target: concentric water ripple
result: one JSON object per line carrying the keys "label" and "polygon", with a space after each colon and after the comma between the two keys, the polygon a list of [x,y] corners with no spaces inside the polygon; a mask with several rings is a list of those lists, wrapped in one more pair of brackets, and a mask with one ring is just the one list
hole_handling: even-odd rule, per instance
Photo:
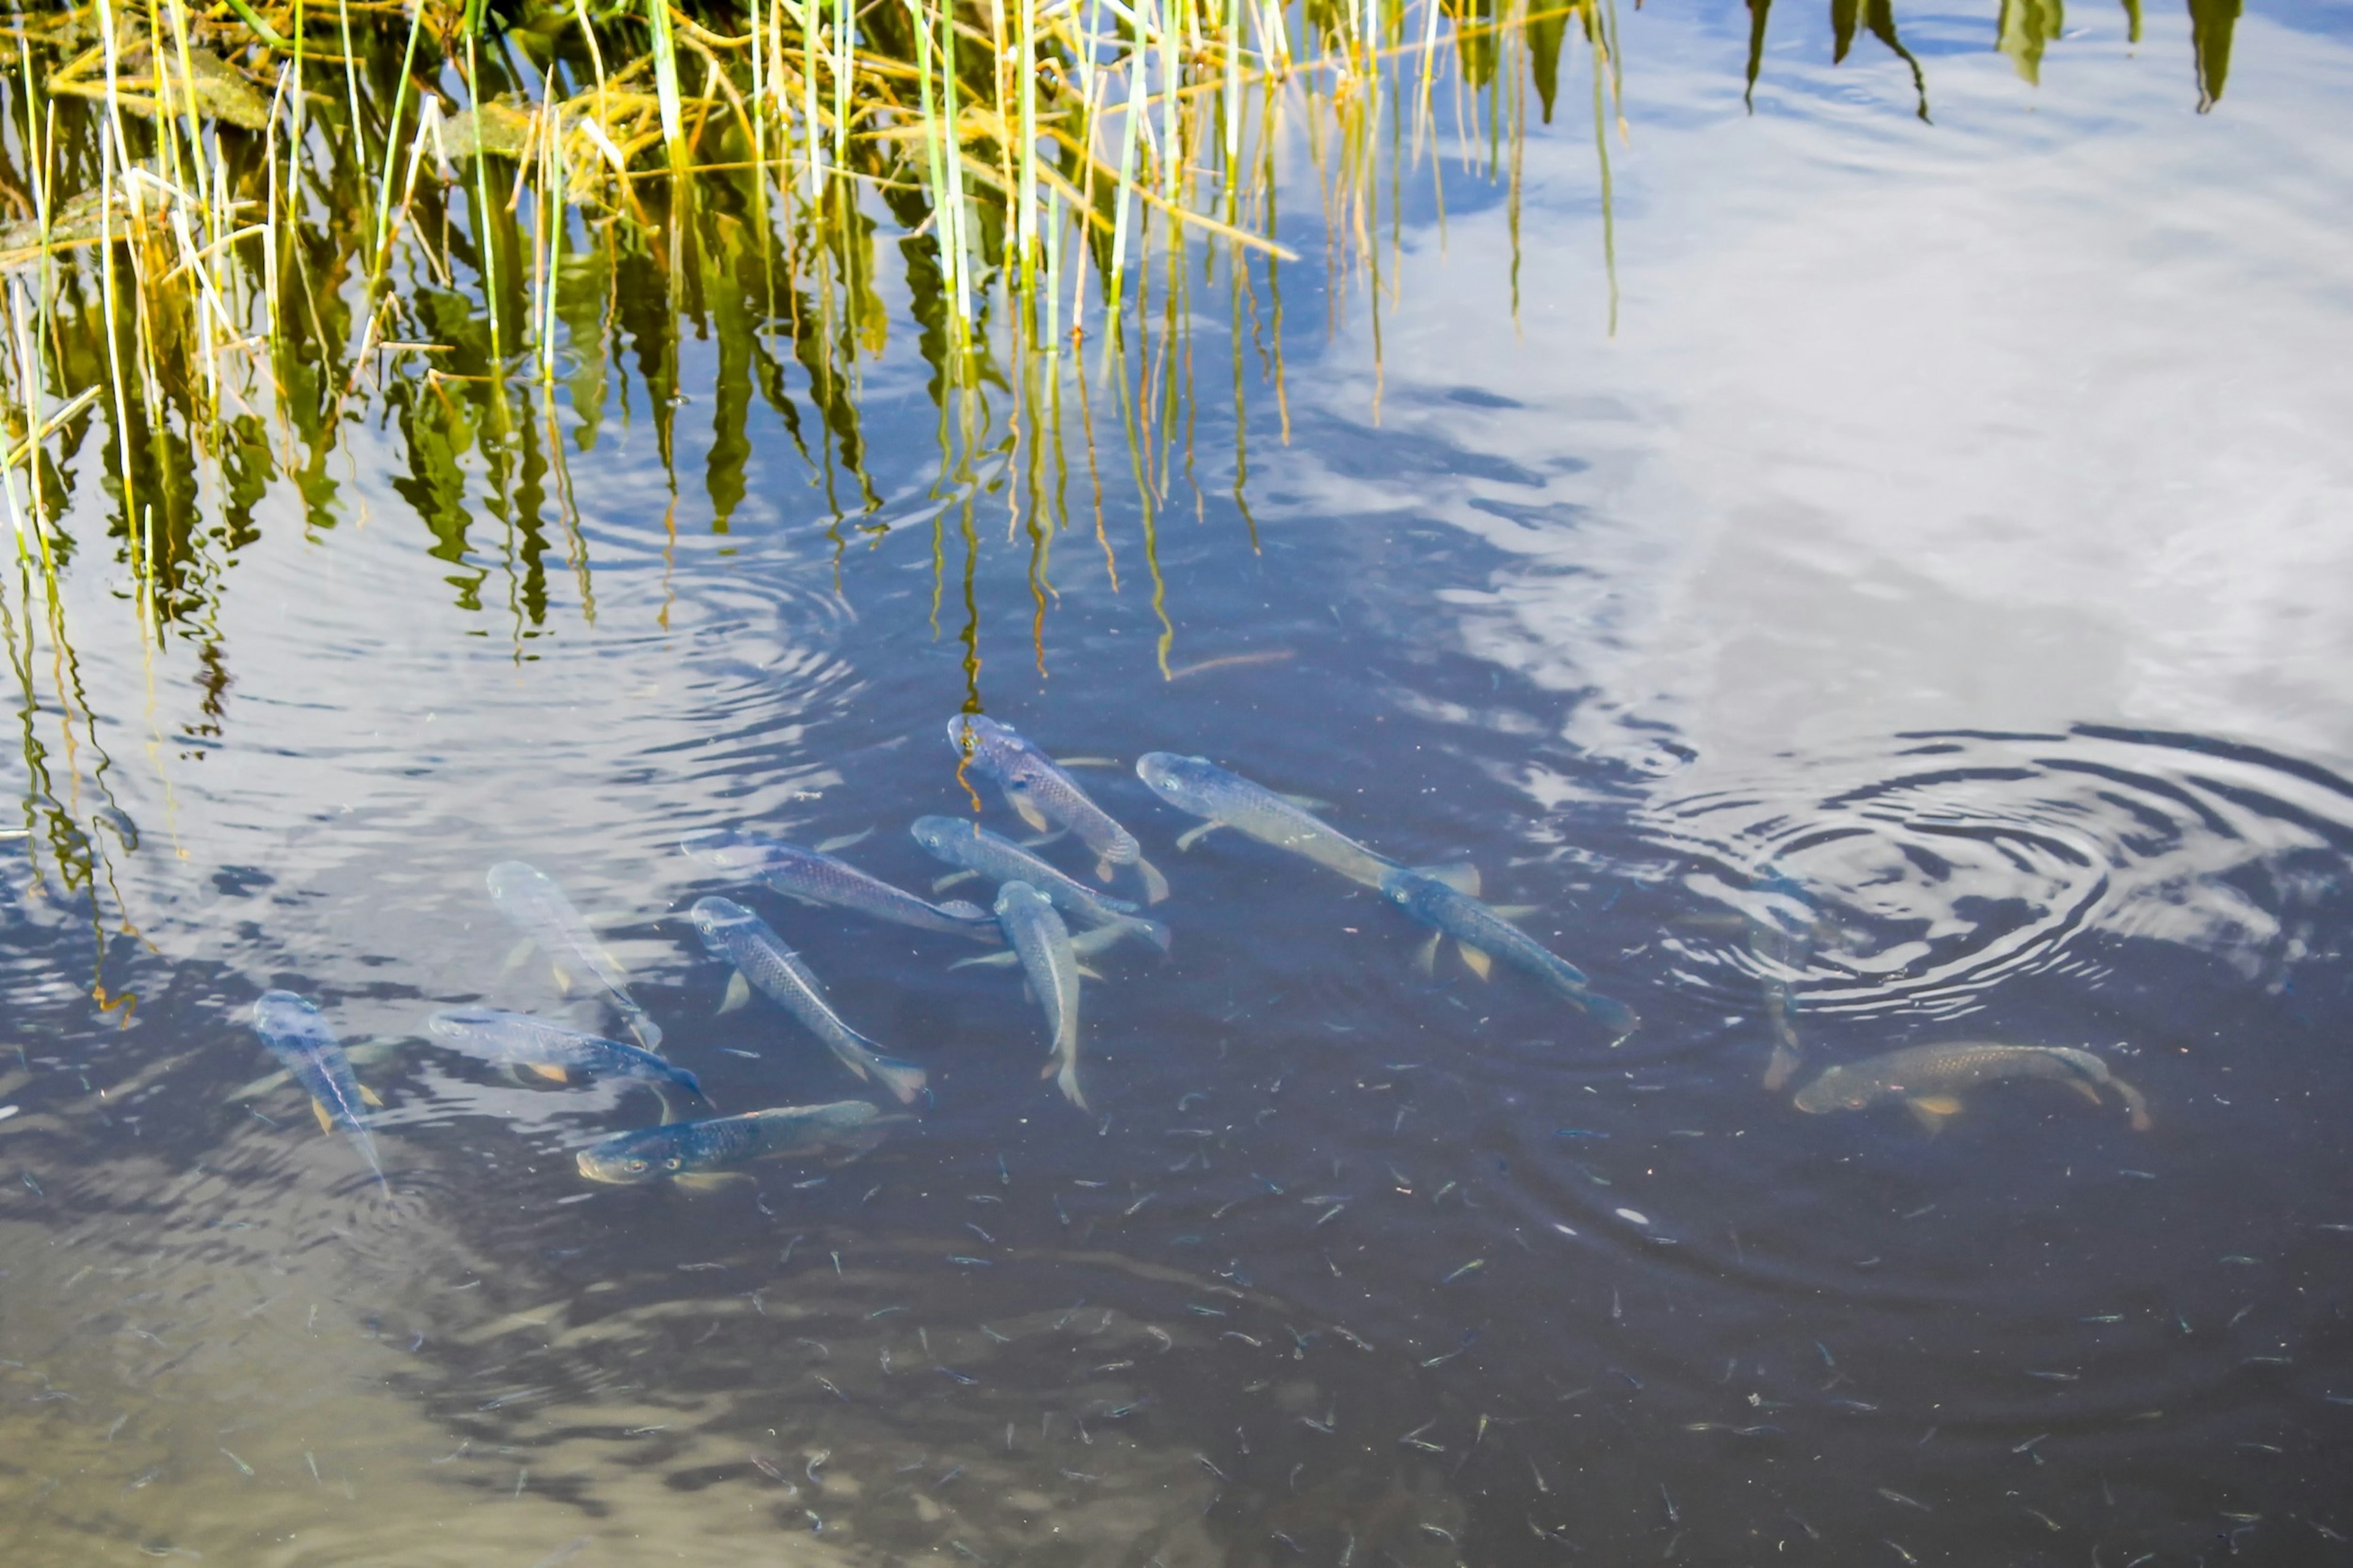
{"label": "concentric water ripple", "polygon": [[2101,959],[2087,936],[2163,940],[2213,956],[2252,978],[2290,958],[2285,939],[2301,891],[2341,870],[2353,833],[2353,788],[2323,772],[2253,752],[2087,729],[2069,735],[2022,736],[1959,732],[1897,737],[1885,750],[1789,759],[1784,770],[1661,801],[1647,812],[1646,830],[1683,859],[1683,886],[1725,918],[1688,921],[1671,937],[1676,981],[1751,1005],[1761,984],[1784,986],[1804,1012],[1826,1016],[1958,1018],[1989,1007],[2003,984],[2073,965],[2093,980]]}

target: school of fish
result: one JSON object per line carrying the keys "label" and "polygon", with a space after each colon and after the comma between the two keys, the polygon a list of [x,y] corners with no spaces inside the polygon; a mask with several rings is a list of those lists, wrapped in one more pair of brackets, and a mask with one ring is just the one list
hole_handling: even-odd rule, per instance
{"label": "school of fish", "polygon": [[[960,713],[947,725],[957,782],[974,801],[973,779],[991,785],[1039,838],[1017,843],[972,816],[919,816],[909,828],[916,844],[949,868],[925,897],[877,878],[834,853],[856,839],[802,846],[743,828],[695,832],[680,842],[681,854],[733,885],[754,884],[791,901],[981,943],[992,950],[949,965],[1015,969],[1038,1005],[1047,1050],[1039,1074],[1082,1111],[1082,982],[1104,978],[1090,963],[1129,942],[1166,955],[1174,944],[1169,926],[1142,911],[1168,899],[1172,888],[1140,844],[1060,763],[1003,721]],[[424,1020],[427,1039],[525,1081],[565,1086],[602,1079],[642,1086],[658,1099],[659,1119],[581,1148],[576,1170],[590,1182],[626,1185],[724,1182],[748,1162],[768,1158],[857,1157],[913,1115],[858,1100],[720,1114],[693,1072],[659,1054],[663,1033],[631,994],[629,977],[553,877],[520,860],[494,864],[484,879],[491,902],[521,935],[510,965],[542,953],[562,990],[586,981],[636,1042],[604,1037],[546,1018],[480,1007],[445,1007]],[[1202,757],[1152,751],[1135,761],[1134,774],[1157,799],[1199,821],[1175,840],[1183,852],[1221,828],[1295,856],[1370,889],[1430,933],[1417,956],[1429,973],[1447,941],[1482,981],[1501,963],[1588,1019],[1597,1048],[1615,1047],[1641,1026],[1637,1013],[1516,923],[1534,910],[1482,901],[1480,872],[1470,864],[1406,866],[1342,832],[1315,815],[1321,804],[1273,791]],[[2146,1098],[2083,1048],[1957,1041],[1908,1046],[1877,1058],[1828,1066],[1796,1090],[1791,1105],[1807,1115],[1900,1104],[1931,1131],[1962,1109],[1962,1095],[1993,1085],[2038,1080],[2065,1086],[2097,1106],[2115,1094],[2137,1131],[2152,1124]],[[839,1016],[810,967],[765,917],[715,892],[698,899],[687,914],[706,952],[729,971],[722,1014],[765,995],[858,1079],[905,1109],[931,1096],[926,1069],[891,1052]],[[322,1129],[343,1132],[389,1194],[372,1134],[374,1095],[357,1082],[353,1061],[381,1058],[380,1045],[346,1051],[314,1005],[287,991],[270,991],[253,1005],[252,1026],[284,1071],[238,1092],[248,1098],[289,1081],[309,1095]],[[1821,931],[1750,915],[1749,940],[1767,974],[1763,1002],[1772,1040],[1764,1086],[1780,1091],[1802,1067],[1788,969],[1810,955]],[[1092,858],[1093,886],[1057,867],[1039,851],[1067,837]],[[1805,909],[1804,892],[1768,870],[1757,884],[1779,904]],[[996,885],[989,905],[937,896],[966,879]],[[1142,901],[1105,890],[1126,872]]]}

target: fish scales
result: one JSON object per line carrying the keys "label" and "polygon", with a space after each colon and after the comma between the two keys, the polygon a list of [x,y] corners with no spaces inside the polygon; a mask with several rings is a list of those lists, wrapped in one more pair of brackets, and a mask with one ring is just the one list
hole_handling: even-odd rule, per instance
{"label": "fish scales", "polygon": [[839,1150],[863,1151],[881,1138],[886,1117],[869,1101],[851,1100],[804,1107],[783,1107],[701,1121],[676,1122],[619,1133],[579,1152],[575,1159],[581,1173],[588,1179],[617,1184],[637,1184],[680,1176],[719,1173],[755,1159],[790,1154],[810,1155]]}
{"label": "fish scales", "polygon": [[1589,1014],[1621,1038],[1638,1026],[1638,1017],[1623,1004],[1592,991],[1588,975],[1480,900],[1424,872],[1400,868],[1387,872],[1379,884],[1383,892],[1409,916],[1460,942],[1533,975],[1555,994]]}
{"label": "fish scales", "polygon": [[768,924],[746,908],[714,895],[697,901],[690,913],[709,951],[733,963],[743,978],[781,1005],[820,1039],[846,1067],[861,1079],[880,1082],[903,1103],[912,1101],[925,1085],[926,1076],[921,1067],[886,1056],[874,1043],[853,1029],[831,1009],[816,977]]}
{"label": "fish scales", "polygon": [[924,816],[911,825],[911,835],[934,858],[997,884],[1021,880],[1033,888],[1067,919],[1090,931],[1116,926],[1166,951],[1171,943],[1166,925],[1139,916],[1135,903],[1106,896],[1065,874],[1023,847],[976,823],[941,816]]}
{"label": "fish scales", "polygon": [[679,1089],[696,1100],[705,1099],[696,1075],[640,1047],[596,1036],[535,1016],[485,1008],[454,1008],[437,1011],[427,1018],[427,1032],[450,1048],[502,1068],[536,1069],[556,1077],[575,1072],[641,1081],[659,1090],[665,1086]]}
{"label": "fish scales", "polygon": [[1010,881],[1000,889],[996,906],[998,918],[1044,1009],[1053,1045],[1046,1072],[1054,1077],[1064,1096],[1083,1110],[1087,1108],[1077,1080],[1080,974],[1068,928],[1044,895],[1027,882]]}
{"label": "fish scales", "polygon": [[1166,883],[1143,858],[1138,841],[1103,808],[1054,761],[1008,725],[979,714],[957,714],[948,723],[948,739],[968,768],[995,782],[1025,821],[1042,832],[1050,824],[1068,829],[1098,857],[1097,877],[1108,880],[1114,868],[1133,865],[1142,873],[1153,902],[1166,895]]}
{"label": "fish scales", "polygon": [[2019,1079],[2037,1079],[2063,1082],[2097,1104],[2102,1089],[2114,1089],[2127,1110],[2134,1129],[2146,1131],[2150,1123],[2146,1101],[2138,1089],[2115,1075],[2101,1058],[2077,1048],[1964,1041],[1908,1047],[1856,1063],[1834,1065],[1799,1091],[1792,1103],[1808,1113],[1860,1109],[1892,1100],[1917,1100],[1949,1096],[1990,1083]]}
{"label": "fish scales", "polygon": [[1201,758],[1155,751],[1138,759],[1135,771],[1145,784],[1168,804],[1216,825],[1228,826],[1259,841],[1301,856],[1366,886],[1378,888],[1383,876],[1399,866],[1328,825],[1303,807],[1276,793]]}
{"label": "fish scales", "polygon": [[315,1006],[302,996],[282,990],[270,990],[256,1000],[251,1016],[253,1026],[269,1053],[311,1098],[322,1123],[343,1131],[362,1154],[387,1195],[390,1190],[368,1131],[365,1096],[337,1038]]}
{"label": "fish scales", "polygon": [[786,896],[805,899],[916,929],[962,936],[994,944],[1001,939],[997,924],[988,912],[961,900],[936,904],[871,875],[836,857],[781,840],[726,830],[690,835],[679,846],[687,856],[731,875],[751,878]]}

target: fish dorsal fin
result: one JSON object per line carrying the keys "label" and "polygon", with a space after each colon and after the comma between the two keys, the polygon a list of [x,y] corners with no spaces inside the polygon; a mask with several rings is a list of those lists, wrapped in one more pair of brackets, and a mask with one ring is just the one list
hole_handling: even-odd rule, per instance
{"label": "fish dorsal fin", "polygon": [[852,847],[871,836],[875,829],[871,826],[856,833],[838,836],[822,840],[813,847],[818,853],[829,854]]}
{"label": "fish dorsal fin", "polygon": [[744,1005],[750,1000],[751,989],[747,977],[740,968],[732,973],[718,1013],[723,1016]]}
{"label": "fish dorsal fin", "polygon": [[1209,834],[1225,826],[1222,822],[1212,820],[1201,824],[1184,832],[1175,842],[1179,852],[1188,851]]}
{"label": "fish dorsal fin", "polygon": [[1479,979],[1485,982],[1491,978],[1493,965],[1492,957],[1482,949],[1458,941],[1458,949],[1465,963]]}

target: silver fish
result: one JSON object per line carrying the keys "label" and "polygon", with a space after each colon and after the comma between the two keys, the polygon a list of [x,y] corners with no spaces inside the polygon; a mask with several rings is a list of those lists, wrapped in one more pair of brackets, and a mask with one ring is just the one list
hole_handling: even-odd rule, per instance
{"label": "silver fish", "polygon": [[[1303,805],[1201,758],[1155,751],[1138,759],[1136,772],[1145,784],[1168,804],[1207,821],[1178,837],[1178,848],[1187,849],[1218,826],[1230,827],[1261,842],[1295,853],[1368,887],[1379,888],[1383,876],[1400,866],[1324,823]],[[1464,867],[1427,868],[1425,873],[1471,894],[1479,890],[1476,868]]]}
{"label": "silver fish", "polygon": [[1985,1083],[2023,1077],[2061,1081],[2095,1105],[2102,1104],[2101,1089],[2114,1089],[2127,1110],[2131,1127],[2143,1131],[2152,1125],[2146,1100],[2137,1089],[2116,1077],[2099,1057],[2077,1048],[2014,1046],[1982,1042],[1951,1042],[1906,1047],[1862,1061],[1831,1067],[1797,1093],[1792,1104],[1808,1114],[1862,1109],[1884,1100],[1900,1100],[1931,1130],[1960,1109],[1958,1094]]}
{"label": "silver fish", "polygon": [[999,884],[1018,880],[1029,883],[1067,919],[1085,930],[1110,928],[1141,938],[1166,952],[1172,941],[1166,925],[1138,915],[1134,903],[1107,897],[1064,874],[1022,847],[974,822],[940,816],[925,816],[912,824],[911,834],[926,851],[945,863]]}
{"label": "silver fish", "polygon": [[577,1152],[575,1162],[581,1174],[590,1180],[618,1184],[640,1184],[666,1179],[685,1180],[714,1175],[748,1161],[771,1156],[865,1152],[882,1140],[884,1123],[906,1119],[883,1116],[871,1103],[855,1100],[805,1107],[784,1107],[708,1120],[670,1123],[616,1134]]}
{"label": "silver fish", "polygon": [[1811,917],[1802,930],[1793,931],[1778,911],[1746,916],[1751,951],[1766,968],[1762,998],[1773,1041],[1761,1087],[1770,1092],[1782,1089],[1803,1064],[1803,1051],[1792,1020],[1800,1004],[1786,975],[1808,968],[1820,936],[1830,926],[1788,876],[1775,869],[1757,879],[1757,888],[1795,904]]}
{"label": "silver fish", "polygon": [[842,908],[915,929],[962,935],[992,943],[1002,941],[998,924],[988,911],[962,900],[934,904],[876,878],[835,857],[777,839],[723,829],[691,835],[680,842],[683,854],[733,876],[757,879],[774,890],[802,900]]}
{"label": "silver fish", "polygon": [[1077,1069],[1080,999],[1079,964],[1065,922],[1044,895],[1025,881],[1006,882],[996,900],[996,913],[1045,1013],[1052,1044],[1049,1062],[1040,1076],[1053,1076],[1066,1098],[1083,1111],[1088,1108],[1078,1085]]}
{"label": "silver fish", "polygon": [[862,1079],[879,1081],[902,1103],[913,1101],[927,1079],[921,1067],[883,1055],[876,1045],[843,1022],[826,1001],[817,978],[773,930],[753,911],[725,898],[712,896],[697,900],[690,913],[708,950],[734,966],[736,973],[722,1011],[736,1006],[755,985],[821,1039],[841,1062]]}
{"label": "silver fish", "polygon": [[1556,994],[1589,1014],[1620,1040],[1640,1026],[1638,1016],[1622,1003],[1593,992],[1585,973],[1539,943],[1497,910],[1422,872],[1398,868],[1385,874],[1380,884],[1383,893],[1416,920],[1458,942],[1466,959],[1483,978],[1491,959],[1498,959],[1536,977]]}
{"label": "silver fish", "polygon": [[363,1155],[387,1196],[390,1189],[375,1153],[367,1123],[366,1107],[380,1102],[356,1081],[343,1050],[316,1007],[301,996],[283,990],[270,990],[256,999],[250,1020],[264,1046],[310,1097],[322,1131],[343,1130]]}
{"label": "silver fish", "polygon": [[663,1102],[666,1121],[672,1118],[671,1089],[696,1100],[706,1100],[696,1076],[657,1055],[628,1043],[607,1039],[528,1015],[470,1007],[439,1010],[426,1019],[428,1033],[453,1049],[514,1072],[525,1070],[554,1082],[566,1083],[577,1073],[631,1079],[648,1085]]}
{"label": "silver fish", "polygon": [[525,862],[507,861],[491,866],[486,877],[489,892],[503,915],[552,960],[558,980],[568,991],[571,976],[564,963],[567,955],[577,961],[607,993],[640,1044],[649,1049],[659,1049],[662,1035],[628,991],[628,975],[597,941],[588,926],[555,881]]}
{"label": "silver fish", "polygon": [[1109,882],[1115,867],[1134,865],[1145,884],[1147,902],[1158,903],[1169,894],[1166,879],[1143,856],[1136,839],[1097,805],[1060,765],[1008,725],[979,714],[958,714],[948,722],[948,738],[967,768],[997,783],[1011,805],[1034,830],[1044,832],[1052,825],[1068,829],[1098,856],[1097,879]]}

